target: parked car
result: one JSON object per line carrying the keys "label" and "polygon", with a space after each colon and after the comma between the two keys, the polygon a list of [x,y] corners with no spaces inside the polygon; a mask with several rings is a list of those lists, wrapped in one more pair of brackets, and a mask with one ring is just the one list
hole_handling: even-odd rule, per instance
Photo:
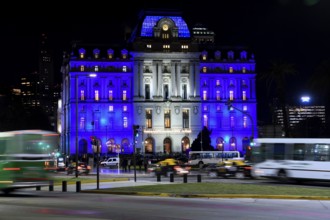
{"label": "parked car", "polygon": [[209,176],[214,177],[222,177],[226,178],[231,177],[240,178],[244,178],[249,177],[247,178],[252,178],[251,172],[252,168],[252,165],[240,160],[227,160],[221,162],[217,164],[211,164],[203,169],[208,173]]}
{"label": "parked car", "polygon": [[147,169],[147,172],[151,175],[156,175],[160,174],[161,175],[168,176],[172,173],[176,175],[180,175],[189,174],[191,169],[191,166],[180,163],[179,161],[172,158],[167,158],[167,159],[160,161],[156,164],[150,164]]}
{"label": "parked car", "polygon": [[[92,167],[86,164],[88,163],[82,162],[78,162],[78,175],[85,174],[83,175],[88,175],[90,172],[91,168]],[[74,174],[76,171],[76,163],[75,162],[71,163],[66,169],[67,173],[67,175],[72,174]]]}
{"label": "parked car", "polygon": [[101,162],[100,165],[105,167],[107,166],[111,167],[109,166],[118,166],[119,162],[119,158],[117,157],[111,157],[106,160]]}

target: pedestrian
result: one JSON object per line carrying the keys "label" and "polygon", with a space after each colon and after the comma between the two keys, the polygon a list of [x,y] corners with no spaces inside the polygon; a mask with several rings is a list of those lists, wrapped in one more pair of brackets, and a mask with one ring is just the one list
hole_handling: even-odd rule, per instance
{"label": "pedestrian", "polygon": [[123,172],[127,172],[127,159],[125,156],[122,161],[122,164]]}
{"label": "pedestrian", "polygon": [[128,172],[130,172],[131,166],[131,158],[128,158],[127,163],[128,168]]}

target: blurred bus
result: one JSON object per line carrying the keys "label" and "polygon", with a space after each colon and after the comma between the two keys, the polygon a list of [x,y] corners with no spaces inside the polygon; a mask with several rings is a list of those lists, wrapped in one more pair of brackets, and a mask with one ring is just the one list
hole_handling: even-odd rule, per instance
{"label": "blurred bus", "polygon": [[276,179],[285,182],[292,180],[300,182],[307,181],[330,181],[330,139],[322,138],[259,138],[255,140],[255,145],[252,151],[252,157],[254,163],[252,173],[254,177],[262,177]]}
{"label": "blurred bus", "polygon": [[225,160],[232,159],[244,160],[243,159],[241,156],[239,151],[190,151],[188,161],[189,165],[199,165],[197,166],[202,167],[206,164],[215,164]]}
{"label": "blurred bus", "polygon": [[52,153],[57,148],[59,141],[59,135],[56,133],[51,131],[37,130],[18,130],[14,131],[0,132],[0,190],[7,194],[15,190],[15,189],[26,188],[49,185],[50,178],[50,174],[47,168],[52,160]]}

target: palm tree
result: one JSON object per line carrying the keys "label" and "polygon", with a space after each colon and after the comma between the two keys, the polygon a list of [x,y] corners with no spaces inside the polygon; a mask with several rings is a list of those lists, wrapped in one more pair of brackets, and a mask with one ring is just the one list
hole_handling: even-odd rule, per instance
{"label": "palm tree", "polygon": [[289,123],[286,108],[286,85],[287,77],[290,76],[295,75],[298,73],[297,72],[294,65],[290,63],[286,62],[282,60],[275,60],[270,62],[270,64],[268,68],[265,72],[261,72],[260,79],[265,81],[267,88],[267,93],[269,97],[271,90],[272,92],[274,87],[275,97],[278,101],[279,108],[282,110],[283,116],[283,124],[285,135],[285,137],[291,137]]}

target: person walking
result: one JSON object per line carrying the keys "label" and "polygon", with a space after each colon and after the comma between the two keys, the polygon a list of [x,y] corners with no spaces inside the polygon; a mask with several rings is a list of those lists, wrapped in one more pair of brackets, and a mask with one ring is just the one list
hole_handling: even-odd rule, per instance
{"label": "person walking", "polygon": [[127,162],[127,158],[125,156],[122,161],[122,164],[123,172],[127,172],[127,164],[128,166]]}
{"label": "person walking", "polygon": [[128,158],[127,160],[128,172],[130,172],[131,168],[131,158]]}

